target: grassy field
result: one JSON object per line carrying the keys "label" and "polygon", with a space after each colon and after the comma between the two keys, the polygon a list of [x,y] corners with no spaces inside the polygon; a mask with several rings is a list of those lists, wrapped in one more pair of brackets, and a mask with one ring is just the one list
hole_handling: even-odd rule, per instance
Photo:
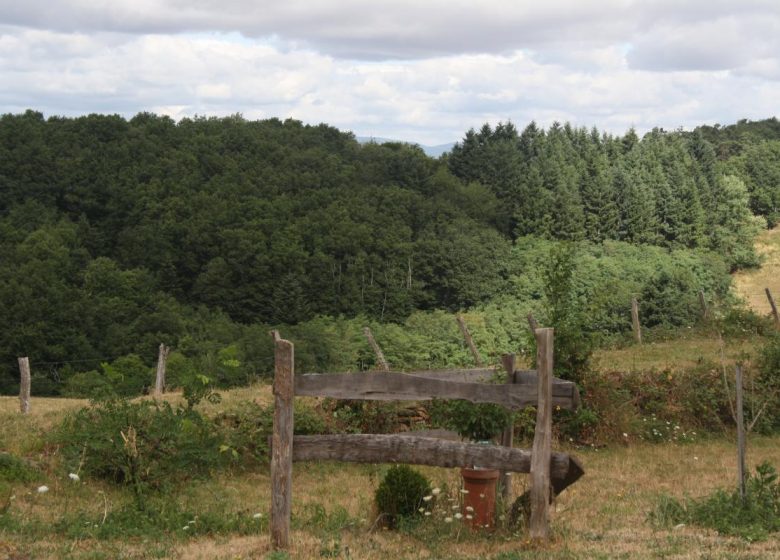
{"label": "grassy field", "polygon": [[[780,558],[780,541],[773,539],[753,544],[696,527],[657,529],[646,518],[664,492],[677,497],[705,495],[715,488],[735,486],[735,445],[726,439],[702,439],[686,444],[648,444],[631,440],[603,449],[567,449],[581,458],[588,474],[560,497],[554,507],[552,543],[539,550],[530,544],[523,528],[509,528],[490,533],[474,533],[456,523],[445,523],[438,514],[405,531],[393,532],[375,527],[373,493],[386,467],[330,463],[294,465],[292,558],[480,558],[500,560],[536,558]],[[33,399],[33,413],[23,418],[18,412],[18,398],[0,398],[1,449],[27,457],[42,467],[42,479],[33,483],[11,485],[0,498],[0,511],[11,511],[23,528],[0,530],[0,558],[14,559],[161,558],[196,559],[281,558],[270,553],[267,526],[271,484],[266,470],[218,475],[210,480],[188,483],[169,498],[193,515],[194,526],[220,515],[237,520],[235,529],[178,529],[144,536],[82,532],[75,530],[47,530],[75,517],[98,526],[108,513],[119,511],[131,501],[128,490],[88,479],[73,484],[55,449],[40,446],[40,439],[69,411],[85,404],[83,400]],[[750,440],[749,465],[765,460],[780,464],[780,438],[754,437]],[[224,401],[209,410],[212,414],[248,398],[268,402],[270,387],[262,385],[224,393]],[[435,484],[450,490],[449,496],[456,496],[460,477],[455,469],[422,468]],[[516,476],[514,493],[525,490],[526,476]],[[35,488],[44,483],[51,490],[39,495]]]}
{"label": "grassy field", "polygon": [[734,276],[734,288],[737,294],[744,298],[748,305],[757,312],[763,314],[769,314],[771,309],[765,293],[765,287],[770,289],[777,304],[780,304],[780,267],[780,226],[776,228],[762,232],[756,243],[756,248],[763,260],[762,266],[758,269],[738,272]]}

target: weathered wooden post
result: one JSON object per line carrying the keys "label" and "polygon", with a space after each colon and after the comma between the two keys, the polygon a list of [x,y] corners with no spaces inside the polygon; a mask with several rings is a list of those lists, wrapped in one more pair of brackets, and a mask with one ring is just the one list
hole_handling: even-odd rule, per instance
{"label": "weathered wooden post", "polygon": [[[499,480],[503,502],[504,506],[509,506],[512,501],[512,473],[509,471],[501,470]],[[502,362],[507,375],[507,384],[513,384],[515,381],[514,377],[515,367],[515,353],[509,353],[502,356]],[[511,422],[505,429],[502,434],[501,441],[502,446],[512,448],[514,436],[514,426]]]}
{"label": "weathered wooden post", "polygon": [[631,304],[631,308],[632,324],[635,338],[636,342],[640,344],[642,343],[641,328],[639,318],[638,302],[637,302],[636,298],[632,298]]}
{"label": "weathered wooden post", "polygon": [[535,332],[539,327],[538,323],[533,314],[529,312],[527,316],[527,320],[532,334],[535,334]]}
{"label": "weathered wooden post", "polygon": [[31,376],[29,361],[29,357],[19,357],[18,361],[20,372],[20,410],[22,414],[27,414],[30,410]]}
{"label": "weathered wooden post", "polygon": [[162,342],[159,347],[157,367],[156,370],[156,375],[154,395],[158,397],[164,393],[165,387],[166,364],[170,349]]}
{"label": "weathered wooden post", "polygon": [[294,346],[291,342],[274,336],[275,342],[275,373],[273,386],[274,402],[272,445],[270,466],[272,501],[270,526],[271,532],[271,542],[274,549],[287,549],[289,544],[292,496],[292,460],[293,426],[294,372]]}
{"label": "weathered wooden post", "polygon": [[477,367],[482,367],[483,363],[480,355],[476,347],[472,337],[466,324],[462,316],[458,315],[456,318],[456,320],[463,336],[471,352]]}
{"label": "weathered wooden post", "polygon": [[368,340],[369,344],[374,352],[377,359],[377,363],[382,371],[390,371],[390,367],[381,349],[375,339],[370,328],[366,326],[363,330],[364,334]]}
{"label": "weathered wooden post", "polygon": [[552,412],[553,345],[554,329],[544,328],[535,330],[537,346],[538,403],[537,408],[537,416],[530,469],[531,479],[530,502],[530,538],[536,541],[546,541],[549,537],[550,469],[551,458]]}
{"label": "weathered wooden post", "polygon": [[770,304],[775,325],[776,328],[780,328],[780,316],[778,315],[778,311],[774,300],[771,292],[769,288],[765,288],[765,292],[768,300]]}
{"label": "weathered wooden post", "polygon": [[741,365],[736,365],[736,412],[737,434],[737,454],[738,486],[741,499],[745,500],[746,490],[746,438],[744,421],[743,396],[743,378]]}
{"label": "weathered wooden post", "polygon": [[700,306],[702,311],[702,319],[706,321],[709,317],[709,311],[705,295],[703,290],[700,290],[698,294]]}

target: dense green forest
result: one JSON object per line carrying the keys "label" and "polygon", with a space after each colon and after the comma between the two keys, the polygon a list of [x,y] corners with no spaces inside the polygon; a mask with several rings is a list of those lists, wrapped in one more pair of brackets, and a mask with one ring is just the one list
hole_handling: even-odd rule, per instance
{"label": "dense green forest", "polygon": [[396,366],[467,360],[450,319],[442,323],[442,313],[469,310],[482,328],[486,348],[515,348],[524,345],[519,313],[532,310],[551,321],[555,315],[546,275],[558,241],[575,242],[569,307],[587,310],[593,332],[615,333],[628,328],[624,311],[631,296],[640,297],[648,323],[680,325],[693,321],[698,289],[714,300],[727,297],[729,271],[758,264],[751,242],[759,229],[780,220],[780,127],[775,119],[723,127],[702,127],[692,132],[654,130],[640,138],[632,129],[621,137],[556,123],[545,131],[531,122],[521,133],[510,122],[469,131],[450,153],[433,160],[412,144],[359,144],[352,134],[290,120],[247,121],[239,116],[174,120],[144,112],[128,120],[118,116],[49,117],[32,111],[0,117],[0,389],[13,392],[18,384],[17,356],[30,355],[35,373],[34,393],[84,393],[95,380],[146,379],[161,340],[174,347],[173,376],[201,371],[228,385],[270,371],[269,327],[283,325],[301,341],[299,359],[304,369],[351,369],[371,366],[371,355],[360,343],[359,325],[372,324],[385,338]]}

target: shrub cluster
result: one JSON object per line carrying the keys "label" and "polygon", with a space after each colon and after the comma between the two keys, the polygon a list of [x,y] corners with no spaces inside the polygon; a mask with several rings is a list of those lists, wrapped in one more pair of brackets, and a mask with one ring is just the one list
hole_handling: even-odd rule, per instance
{"label": "shrub cluster", "polygon": [[385,520],[388,526],[392,528],[397,526],[400,519],[420,515],[419,510],[423,503],[423,498],[431,493],[431,488],[429,480],[419,472],[406,465],[397,465],[390,468],[376,490],[375,499],[379,513],[385,516]]}

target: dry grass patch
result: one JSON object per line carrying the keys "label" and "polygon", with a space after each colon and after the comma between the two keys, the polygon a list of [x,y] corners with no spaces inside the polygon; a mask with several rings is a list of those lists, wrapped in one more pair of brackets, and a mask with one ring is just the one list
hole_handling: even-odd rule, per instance
{"label": "dry grass patch", "polygon": [[733,276],[735,292],[744,299],[753,310],[760,314],[769,315],[771,309],[764,291],[768,287],[772,292],[777,302],[780,297],[780,226],[773,229],[764,231],[759,236],[755,244],[756,249],[763,260],[762,266],[757,269],[737,272]]}

